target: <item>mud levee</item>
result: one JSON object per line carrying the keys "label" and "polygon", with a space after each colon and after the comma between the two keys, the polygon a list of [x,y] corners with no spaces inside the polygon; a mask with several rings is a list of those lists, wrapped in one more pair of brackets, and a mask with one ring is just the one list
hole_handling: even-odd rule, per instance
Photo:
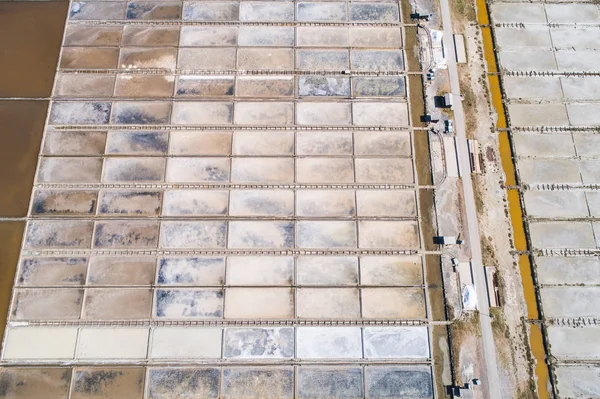
{"label": "mud levee", "polygon": [[[0,176],[0,218],[4,218],[0,223],[0,314],[4,315],[8,313],[9,302],[25,223],[16,219],[26,216],[37,163],[40,145],[48,107],[47,99],[51,94],[60,47],[68,2],[47,1],[49,2],[0,2],[0,53],[2,57],[0,64],[0,122],[3,126],[0,130],[0,168],[3,172]],[[0,317],[0,334],[4,334],[5,318]]]}

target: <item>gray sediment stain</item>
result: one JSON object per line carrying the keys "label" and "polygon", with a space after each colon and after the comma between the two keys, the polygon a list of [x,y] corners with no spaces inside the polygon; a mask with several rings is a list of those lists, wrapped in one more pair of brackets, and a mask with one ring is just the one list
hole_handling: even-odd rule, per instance
{"label": "gray sediment stain", "polygon": [[191,258],[162,258],[159,265],[158,280],[158,284],[191,284],[204,285],[223,284],[224,280],[225,262],[225,258],[204,258],[195,257]]}
{"label": "gray sediment stain", "polygon": [[353,141],[351,132],[329,132],[325,133],[316,131],[318,132],[301,132],[297,133],[297,137],[296,150],[299,155],[351,155],[353,151]]}
{"label": "gray sediment stain", "polygon": [[51,124],[108,124],[111,107],[111,104],[107,102],[54,102],[51,108],[49,122]]}
{"label": "gray sediment stain", "polygon": [[283,2],[271,3],[241,3],[240,20],[251,21],[294,21],[294,3]]}
{"label": "gray sediment stain", "polygon": [[187,190],[166,190],[163,209],[163,214],[180,216],[185,215],[223,215],[227,212],[228,206],[228,192],[212,190],[208,192]]}
{"label": "gray sediment stain", "polygon": [[76,399],[90,399],[94,398],[113,399],[141,399],[143,395],[144,377],[144,369],[140,368],[102,369],[92,368],[86,369],[74,369],[74,380],[71,389],[71,398]]}
{"label": "gray sediment stain", "polygon": [[294,354],[294,332],[293,328],[230,328],[225,331],[223,349],[224,357],[231,358],[293,358]]}
{"label": "gray sediment stain", "polygon": [[0,369],[0,398],[10,399],[23,398],[66,398],[68,395],[69,386],[71,379],[71,369],[67,368],[47,368],[13,367]]}
{"label": "gray sediment stain", "polygon": [[43,215],[53,214],[56,215],[93,215],[96,209],[97,193],[92,191],[35,191],[31,212],[32,214]]}
{"label": "gray sediment stain", "polygon": [[[293,194],[291,191],[289,196],[278,195],[278,192],[262,190],[258,191],[246,190],[248,191],[235,191],[231,193],[230,202],[230,214],[235,215],[242,215],[246,216],[255,215],[262,215],[275,216],[279,215],[286,216],[290,216],[294,214],[293,205]],[[285,192],[280,193],[285,194]]]}
{"label": "gray sediment stain", "polygon": [[184,158],[169,158],[166,176],[167,181],[199,182],[214,181],[228,181],[230,172],[229,160],[225,158],[203,158],[197,157],[195,158],[188,157]]}
{"label": "gray sediment stain", "polygon": [[239,399],[248,399],[277,398],[281,399],[293,397],[293,368],[266,369],[256,368],[250,369],[232,368],[223,370],[223,380],[224,398]]}
{"label": "gray sediment stain", "polygon": [[33,284],[48,285],[81,285],[85,283],[87,263],[88,258],[26,258],[21,261],[20,274],[18,280],[18,284],[23,285]]}
{"label": "gray sediment stain", "polygon": [[350,19],[353,21],[368,21],[391,22],[395,22],[399,21],[399,11],[397,3],[389,4],[360,4],[354,3],[350,5]]}
{"label": "gray sediment stain", "polygon": [[222,169],[217,166],[206,166],[204,169],[208,177],[207,180],[214,181],[226,181],[229,179],[229,175],[228,171]]}
{"label": "gray sediment stain", "polygon": [[223,316],[223,290],[176,290],[158,289],[156,297],[156,315],[159,317],[181,317],[204,318],[219,318]]}
{"label": "gray sediment stain", "polygon": [[335,70],[342,71],[349,68],[349,56],[348,51],[344,50],[297,50],[297,58],[296,62],[299,69],[310,70],[312,69],[317,70]]}
{"label": "gray sediment stain", "polygon": [[76,221],[69,222],[55,221],[33,221],[29,223],[26,236],[26,247],[32,248],[47,247],[88,247],[91,240],[91,222],[84,221],[80,222]]}
{"label": "gray sediment stain", "polygon": [[156,247],[158,240],[158,222],[97,222],[96,227],[94,246],[99,247]]}
{"label": "gray sediment stain", "polygon": [[400,77],[377,77],[373,78],[353,78],[353,86],[354,94],[358,96],[405,96],[405,87],[404,78]]}
{"label": "gray sediment stain", "polygon": [[99,211],[102,214],[135,215],[150,215],[154,216],[160,213],[162,192],[142,192],[104,192],[101,197]]}
{"label": "gray sediment stain", "polygon": [[162,132],[139,132],[119,131],[109,132],[109,138],[106,152],[111,154],[122,153],[155,153],[166,154],[168,147],[168,133]]}
{"label": "gray sediment stain", "polygon": [[266,213],[271,214],[280,214],[284,211],[283,206],[281,203],[274,200],[254,198],[247,198],[246,205],[250,208],[256,210],[261,210]]}
{"label": "gray sediment stain", "polygon": [[163,158],[113,158],[106,160],[104,171],[104,180],[113,182],[118,181],[161,181],[164,175],[165,161]]}
{"label": "gray sediment stain", "polygon": [[335,368],[313,367],[300,367],[298,370],[298,398],[323,399],[329,399],[333,398],[340,399],[360,399],[364,397],[363,388],[362,368]]}
{"label": "gray sediment stain", "polygon": [[339,222],[335,225],[330,226],[330,230],[324,230],[326,226],[321,222],[307,222],[298,222],[297,233],[298,237],[297,239],[299,247],[309,248],[313,247],[322,248],[351,247],[356,247],[357,242],[356,237],[356,230],[353,223]]}
{"label": "gray sediment stain", "polygon": [[371,367],[366,369],[367,397],[375,399],[378,398],[401,398],[405,397],[418,399],[433,398],[433,391],[431,370],[427,367],[395,367]]}
{"label": "gray sediment stain", "polygon": [[230,247],[236,246],[246,248],[291,248],[294,241],[294,222],[258,222],[254,225],[248,224],[253,222],[242,222],[243,224],[232,222],[230,225]]}
{"label": "gray sediment stain", "polygon": [[149,399],[171,399],[175,397],[182,398],[218,398],[220,390],[220,372],[218,368],[195,369],[172,368],[166,369],[160,369],[152,368],[149,374]]}
{"label": "gray sediment stain", "polygon": [[221,248],[225,247],[226,241],[225,236],[227,228],[227,223],[218,221],[201,221],[179,222],[164,221],[161,227],[161,246],[171,248],[188,248],[192,247],[205,248]]}
{"label": "gray sediment stain", "polygon": [[186,77],[179,77],[177,85],[177,95],[184,96],[212,97],[217,96],[230,96],[234,94],[234,81],[233,77],[214,78],[212,77],[205,78],[192,76]]}
{"label": "gray sediment stain", "polygon": [[86,1],[82,1],[80,2],[73,2],[69,14],[70,19],[75,20],[86,20],[99,19],[112,20],[121,18],[124,10],[124,4],[104,2]]}
{"label": "gray sediment stain", "polygon": [[304,96],[350,96],[350,83],[349,78],[337,77],[313,76],[303,76],[299,78],[299,95]]}
{"label": "gray sediment stain", "polygon": [[132,110],[119,110],[117,114],[113,117],[114,123],[121,124],[163,124],[168,122],[168,116],[155,116],[145,112],[144,110]]}
{"label": "gray sediment stain", "polygon": [[351,52],[351,60],[352,68],[363,71],[376,70],[395,71],[403,69],[403,59],[402,52],[397,50],[355,50]]}
{"label": "gray sediment stain", "polygon": [[213,3],[198,1],[186,2],[184,7],[183,18],[185,20],[210,21],[235,21],[239,19],[239,4],[233,2]]}
{"label": "gray sediment stain", "polygon": [[145,19],[160,20],[179,19],[181,16],[181,5],[176,3],[171,4],[167,3],[140,1],[138,1],[127,3],[126,19]]}
{"label": "gray sediment stain", "polygon": [[102,393],[104,387],[112,384],[114,380],[123,375],[122,371],[104,371],[101,370],[87,373],[77,373],[75,379],[75,384],[74,388],[75,392],[85,392],[98,395]]}
{"label": "gray sediment stain", "polygon": [[347,19],[347,14],[346,5],[343,3],[330,3],[326,2],[320,3],[311,3],[308,2],[304,3],[298,3],[298,10],[297,17],[298,21],[335,21],[333,20],[344,21]]}

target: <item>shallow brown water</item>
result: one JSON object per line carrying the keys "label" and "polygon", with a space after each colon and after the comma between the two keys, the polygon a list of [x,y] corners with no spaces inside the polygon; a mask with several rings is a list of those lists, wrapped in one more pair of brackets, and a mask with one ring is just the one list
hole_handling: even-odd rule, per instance
{"label": "shallow brown water", "polygon": [[61,43],[68,2],[46,1],[42,2],[32,1],[23,2],[0,2],[0,52],[2,59],[0,66],[0,94],[1,98],[16,97],[25,97],[30,98],[50,96]]}
{"label": "shallow brown water", "polygon": [[6,316],[8,313],[10,298],[19,252],[24,226],[24,222],[0,222],[0,316],[0,337],[3,337],[6,320]]}
{"label": "shallow brown water", "polygon": [[[0,167],[3,172],[0,176],[0,218],[26,217],[48,105],[48,100],[7,100],[7,98],[44,98],[50,96],[59,53],[68,2],[63,1],[33,2],[0,2],[0,52],[2,59],[0,63],[0,161]],[[3,336],[24,227],[24,221],[0,221],[0,336]]]}
{"label": "shallow brown water", "polygon": [[0,188],[3,194],[0,198],[0,217],[26,217],[29,200],[34,178],[40,144],[48,105],[48,101],[6,101],[0,100],[0,121],[3,127],[0,131],[0,170],[6,171],[0,175]]}

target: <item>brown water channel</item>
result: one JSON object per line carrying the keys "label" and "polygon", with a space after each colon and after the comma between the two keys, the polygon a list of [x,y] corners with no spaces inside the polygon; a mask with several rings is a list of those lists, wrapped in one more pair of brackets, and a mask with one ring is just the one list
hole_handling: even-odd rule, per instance
{"label": "brown water channel", "polygon": [[10,298],[24,227],[24,221],[18,219],[26,217],[48,105],[47,99],[51,94],[68,5],[67,1],[11,1],[0,3],[0,53],[2,57],[0,64],[0,167],[3,171],[0,175],[0,219],[0,302],[0,336],[3,335]]}
{"label": "brown water channel", "polygon": [[[478,22],[481,26],[483,40],[484,54],[488,70],[488,80],[492,103],[498,115],[495,128],[504,129],[508,127],[502,95],[500,78],[494,73],[498,72],[492,32],[486,0],[476,0]],[[545,360],[546,356],[542,327],[537,323],[530,323],[530,345],[532,354],[536,361],[535,372],[537,379],[537,389],[538,397],[542,399],[550,398],[551,395],[547,388],[550,380],[549,371]],[[527,237],[524,226],[523,211],[521,205],[519,189],[507,189],[507,194],[515,247],[519,251],[528,251]],[[540,317],[531,261],[528,255],[519,255],[519,267],[527,308],[528,319],[538,321]],[[517,182],[516,173],[510,140],[509,131],[499,131],[499,148],[502,166],[506,176],[505,186],[515,186]]]}

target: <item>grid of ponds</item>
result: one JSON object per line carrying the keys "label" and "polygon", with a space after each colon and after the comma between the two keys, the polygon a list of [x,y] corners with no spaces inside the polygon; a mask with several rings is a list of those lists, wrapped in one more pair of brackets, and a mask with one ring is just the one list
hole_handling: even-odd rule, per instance
{"label": "grid of ponds", "polygon": [[428,322],[430,314],[424,273],[412,131],[408,107],[403,44],[404,31],[398,2],[260,2],[248,1],[124,2],[72,1],[41,150],[3,347],[0,397],[22,398],[43,393],[45,398],[165,398],[177,395],[231,398],[432,398],[434,394]]}

